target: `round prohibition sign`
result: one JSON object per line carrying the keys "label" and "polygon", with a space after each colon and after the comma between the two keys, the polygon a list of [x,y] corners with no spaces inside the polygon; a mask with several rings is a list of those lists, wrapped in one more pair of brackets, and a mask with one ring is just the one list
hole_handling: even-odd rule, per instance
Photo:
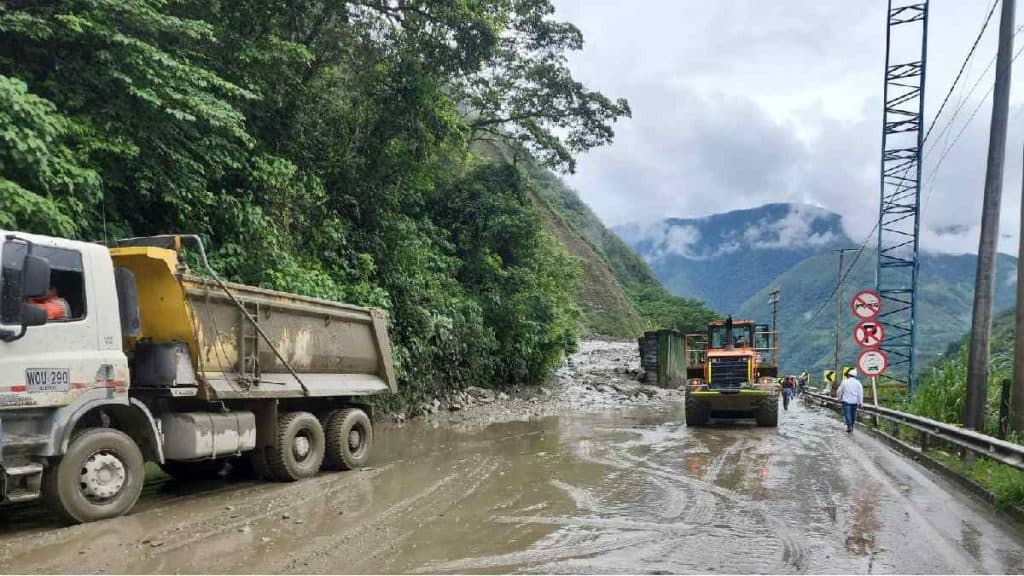
{"label": "round prohibition sign", "polygon": [[879,296],[875,291],[869,290],[865,290],[856,294],[851,301],[851,310],[856,317],[862,320],[869,320],[875,318],[879,313],[881,306],[881,300]]}
{"label": "round prohibition sign", "polygon": [[865,349],[859,356],[857,362],[857,366],[861,374],[871,377],[880,376],[888,367],[888,358],[885,352],[877,349]]}
{"label": "round prohibition sign", "polygon": [[885,338],[885,328],[881,323],[872,320],[868,321],[863,321],[857,324],[854,330],[854,340],[860,346],[866,348],[876,348],[881,345]]}

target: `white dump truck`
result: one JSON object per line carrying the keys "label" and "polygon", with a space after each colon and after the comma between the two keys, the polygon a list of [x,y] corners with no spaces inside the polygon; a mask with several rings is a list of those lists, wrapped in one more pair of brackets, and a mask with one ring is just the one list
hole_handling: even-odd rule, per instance
{"label": "white dump truck", "polygon": [[[257,474],[274,481],[294,481],[327,470],[351,469],[365,464],[374,438],[366,397],[397,392],[385,314],[377,310],[224,282],[210,268],[201,240],[193,235],[139,238],[102,245],[0,230],[2,277],[0,283],[0,504],[42,498],[51,510],[68,522],[85,522],[122,515],[131,510],[142,491],[146,462],[155,462],[175,478],[216,477],[228,462],[251,464]],[[183,247],[194,252],[205,268],[203,276],[191,274],[182,257]]]}

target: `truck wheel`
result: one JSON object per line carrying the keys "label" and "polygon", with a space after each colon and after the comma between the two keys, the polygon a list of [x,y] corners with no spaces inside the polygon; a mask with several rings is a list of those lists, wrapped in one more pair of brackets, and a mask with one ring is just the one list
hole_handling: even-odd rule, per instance
{"label": "truck wheel", "polygon": [[710,411],[708,406],[690,399],[685,400],[685,414],[687,426],[703,426],[708,424],[710,417]]}
{"label": "truck wheel", "polygon": [[49,509],[62,520],[70,524],[88,522],[121,516],[131,510],[141,494],[144,478],[144,460],[139,448],[129,436],[118,430],[106,428],[93,428],[76,433],[71,440],[66,454],[53,462],[44,475],[44,499]]}
{"label": "truck wheel", "polygon": [[326,453],[324,467],[330,470],[349,470],[361,467],[365,465],[371,449],[373,440],[373,429],[369,418],[363,410],[356,408],[348,408],[334,411],[327,417],[326,438]]}
{"label": "truck wheel", "polygon": [[290,412],[282,414],[278,417],[278,428],[276,442],[267,450],[266,465],[271,480],[286,482],[314,476],[320,469],[325,454],[325,439],[323,429],[319,421],[314,415],[307,412]]}
{"label": "truck wheel", "polygon": [[224,460],[204,460],[191,462],[183,461],[167,461],[163,464],[159,466],[164,472],[176,480],[181,481],[204,480],[214,480],[222,478],[226,463]]}
{"label": "truck wheel", "polygon": [[778,423],[779,407],[779,401],[778,396],[774,396],[764,402],[757,411],[756,420],[758,426],[769,427],[777,427]]}

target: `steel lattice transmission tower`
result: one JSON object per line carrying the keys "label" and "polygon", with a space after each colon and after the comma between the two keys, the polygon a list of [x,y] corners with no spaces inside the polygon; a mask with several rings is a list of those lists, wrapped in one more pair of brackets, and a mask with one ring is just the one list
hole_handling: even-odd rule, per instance
{"label": "steel lattice transmission tower", "polygon": [[882,347],[889,357],[890,365],[887,375],[906,384],[913,393],[918,271],[921,163],[924,132],[922,124],[923,115],[927,44],[928,1],[889,0],[887,20],[884,102],[881,160],[881,191],[878,233],[878,258],[876,272],[876,288],[883,302],[879,319],[886,329],[886,340]]}

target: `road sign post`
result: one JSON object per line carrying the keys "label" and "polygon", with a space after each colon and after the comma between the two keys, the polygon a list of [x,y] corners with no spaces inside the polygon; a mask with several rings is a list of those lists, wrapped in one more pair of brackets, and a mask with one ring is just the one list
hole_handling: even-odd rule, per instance
{"label": "road sign post", "polygon": [[864,374],[871,377],[872,394],[874,406],[878,406],[877,377],[884,372],[888,365],[888,356],[882,351],[877,349],[869,348],[862,351],[857,362],[858,369]]}
{"label": "road sign post", "polygon": [[876,291],[865,290],[856,294],[851,301],[851,309],[855,317],[860,320],[854,330],[854,340],[863,349],[857,360],[857,367],[860,373],[871,378],[873,404],[878,407],[877,377],[885,371],[888,366],[888,357],[884,352],[878,349],[885,340],[885,326],[876,320],[881,308],[881,299]]}

